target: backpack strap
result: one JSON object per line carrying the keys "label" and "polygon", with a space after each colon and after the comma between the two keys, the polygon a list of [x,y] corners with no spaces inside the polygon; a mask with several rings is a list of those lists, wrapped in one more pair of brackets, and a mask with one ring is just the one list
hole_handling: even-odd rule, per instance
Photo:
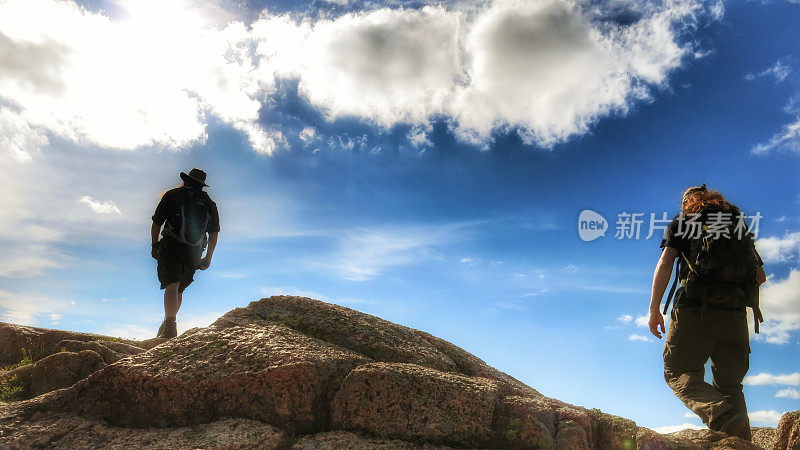
{"label": "backpack strap", "polygon": [[666,315],[676,289],[676,286],[678,282],[680,273],[679,272],[679,264],[680,260],[676,258],[675,269],[675,276],[663,309],[663,314]]}
{"label": "backpack strap", "polygon": [[756,307],[752,308],[754,317],[754,330],[755,334],[759,334],[759,316],[761,315],[759,306],[754,306]]}

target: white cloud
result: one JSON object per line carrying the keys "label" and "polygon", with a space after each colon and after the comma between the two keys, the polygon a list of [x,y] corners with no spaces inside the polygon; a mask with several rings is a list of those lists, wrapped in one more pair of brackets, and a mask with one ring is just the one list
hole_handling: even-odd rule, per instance
{"label": "white cloud", "polygon": [[538,289],[538,290],[530,292],[528,292],[518,295],[518,297],[536,297],[544,294],[548,291],[545,289]]}
{"label": "white cloud", "polygon": [[251,77],[254,69],[247,47],[248,33],[243,23],[233,22],[218,28],[205,9],[194,8],[185,1],[166,2],[143,0],[118,2],[120,15],[113,20],[103,14],[90,12],[69,1],[41,0],[10,0],[0,4],[0,54],[28,55],[20,61],[0,68],[0,93],[15,109],[1,107],[0,122],[5,131],[11,121],[17,122],[17,133],[3,138],[15,142],[33,140],[32,150],[43,143],[42,129],[68,140],[97,144],[103,147],[129,150],[144,146],[179,148],[205,139],[205,114],[210,113],[244,131],[258,151],[271,152],[274,135],[266,133],[256,124],[260,93],[271,87]]}
{"label": "white cloud", "polygon": [[[225,313],[223,312],[212,312],[214,311],[201,314],[188,313],[179,315],[176,321],[179,334],[196,327],[208,327],[215,321]],[[155,330],[150,332],[154,334]]]}
{"label": "white cloud", "polygon": [[635,323],[637,327],[649,328],[649,314],[644,314],[646,315],[641,315],[636,317]]}
{"label": "white cloud", "polygon": [[450,234],[456,226],[444,226],[442,227],[413,227],[409,228],[376,230],[365,229],[350,232],[339,240],[339,249],[332,266],[344,278],[351,281],[365,281],[373,278],[389,268],[406,265],[425,257],[429,256],[429,248],[453,238]]}
{"label": "white cloud", "polygon": [[298,137],[306,143],[310,143],[316,139],[317,135],[316,128],[308,126],[303,128]]}
{"label": "white cloud", "polygon": [[8,244],[0,264],[0,277],[15,278],[26,278],[40,275],[48,269],[61,267],[67,257],[47,244],[42,244],[26,242],[20,242],[18,243]]}
{"label": "white cloud", "polygon": [[627,325],[633,321],[633,317],[631,315],[627,314],[623,314],[623,315],[615,319]]}
{"label": "white cloud", "polygon": [[710,12],[712,16],[715,20],[719,20],[723,17],[725,8],[724,9],[724,4],[723,0],[717,0],[716,2],[712,3],[709,7]]}
{"label": "white cloud", "polygon": [[116,214],[120,215],[122,214],[118,207],[111,201],[101,202],[93,200],[91,196],[82,196],[78,201],[78,202],[87,204],[95,213],[100,214]]}
{"label": "white cloud", "polygon": [[775,396],[775,397],[780,398],[785,398],[796,399],[800,400],[800,390],[796,389],[786,388],[788,389],[783,389],[777,392]]}
{"label": "white cloud", "polygon": [[795,262],[800,254],[800,232],[787,233],[782,237],[776,237],[761,238],[757,240],[757,246],[759,254],[766,263],[785,262],[794,260]]}
{"label": "white cloud", "polygon": [[297,20],[287,15],[277,16],[265,11],[253,24],[225,21],[186,1],[160,2],[154,0],[120,1],[118,18],[90,12],[67,0],[9,0],[0,5],[0,54],[27,55],[0,69],[0,91],[12,107],[0,107],[0,128],[7,150],[24,160],[44,144],[48,132],[65,139],[119,149],[149,147],[180,148],[204,140],[208,116],[213,115],[245,133],[256,152],[269,154],[287,144],[281,131],[260,126],[257,112],[275,90],[275,77],[297,77],[302,95],[329,118],[356,116],[387,128],[401,122],[414,125],[408,139],[417,147],[429,145],[426,134],[431,116],[442,114],[453,119],[458,135],[467,141],[485,142],[496,127],[518,127],[524,141],[547,147],[587,131],[600,118],[614,112],[625,112],[636,99],[648,98],[650,89],[663,86],[670,72],[680,66],[684,57],[692,54],[691,43],[679,43],[701,8],[698,1],[680,0],[657,6],[637,6],[638,20],[629,25],[611,26],[603,8],[569,0],[518,1],[500,0],[467,8],[426,7],[419,9],[386,8],[328,18]]}
{"label": "white cloud", "polygon": [[46,317],[54,324],[63,317],[65,313],[69,311],[74,304],[73,302],[45,297],[0,290],[0,322],[6,322],[31,326],[37,326]]}
{"label": "white cloud", "polygon": [[692,418],[699,419],[699,416],[693,412],[691,411],[687,411],[684,415],[685,418]]}
{"label": "white cloud", "polygon": [[48,140],[44,133],[40,130],[31,126],[17,114],[6,108],[0,106],[0,151],[7,151],[16,161],[23,162],[31,160],[33,154],[37,154],[42,146],[46,144]]}
{"label": "white cloud", "polygon": [[[760,304],[765,321],[761,326],[760,335],[754,335],[756,339],[763,339],[768,343],[785,344],[789,342],[790,334],[800,329],[800,297],[798,293],[800,289],[800,269],[791,269],[786,279],[776,280],[772,276],[761,286],[760,295]],[[748,314],[749,320],[752,320],[752,316]]]}
{"label": "white cloud", "polygon": [[774,410],[763,410],[761,411],[753,411],[748,413],[751,422],[765,425],[775,427],[781,419],[782,414]]}
{"label": "white cloud", "polygon": [[330,299],[322,294],[314,291],[300,289],[292,287],[284,287],[273,286],[269,287],[261,288],[261,294],[267,296],[276,296],[283,295],[305,297],[325,301],[330,301]]}
{"label": "white cloud", "polygon": [[[4,174],[0,198],[4,210],[0,217],[0,246],[4,251],[4,257],[0,261],[0,277],[24,278],[37,276],[51,269],[63,267],[74,260],[62,243],[69,242],[76,245],[96,243],[95,236],[112,236],[126,240],[147,240],[147,222],[158,200],[157,194],[172,183],[180,182],[177,176],[184,154],[173,152],[162,153],[156,158],[149,152],[132,152],[121,155],[98,149],[86,149],[78,151],[61,151],[50,147],[26,162],[21,162],[11,155],[0,151],[0,173]],[[104,201],[98,201],[90,197],[80,203],[81,193],[90,192]]]}
{"label": "white cloud", "polygon": [[432,142],[428,138],[427,134],[431,131],[431,127],[415,126],[407,133],[407,138],[414,148],[421,148],[423,149],[432,146]]}
{"label": "white cloud", "polygon": [[521,2],[498,1],[477,18],[466,39],[465,45],[470,64],[471,85],[459,92],[455,102],[454,115],[459,121],[461,127],[483,136],[496,126],[503,123],[522,127],[521,136],[526,142],[549,146],[573,135],[585,133],[598,118],[614,111],[626,111],[630,99],[647,97],[646,83],[663,83],[668,71],[678,66],[686,51],[675,43],[672,27],[673,23],[694,14],[694,7],[689,3],[675,3],[626,28],[604,33],[587,14],[568,1]]}
{"label": "white cloud", "polygon": [[522,311],[527,309],[525,306],[517,302],[494,302],[494,306],[505,310],[518,311]]}
{"label": "white cloud", "polygon": [[440,8],[426,7],[421,10],[383,9],[357,14],[348,14],[334,19],[294,25],[288,17],[268,17],[253,24],[253,33],[259,43],[258,51],[285,74],[299,76],[301,92],[330,117],[355,116],[366,118],[387,127],[399,122],[425,122],[430,114],[442,111],[444,102],[460,74],[458,44],[459,15]]}
{"label": "white cloud", "polygon": [[[691,50],[678,44],[678,28],[694,20],[700,4],[690,1],[671,2],[661,8],[641,8],[642,19],[629,26],[613,27],[603,22],[602,14],[568,0],[532,2],[501,0],[465,12],[437,7],[425,7],[420,10],[384,9],[320,20],[297,23],[286,16],[266,16],[253,24],[253,34],[264,61],[259,69],[264,77],[288,75],[298,77],[302,94],[329,117],[357,116],[386,127],[402,122],[425,126],[432,115],[443,114],[454,119],[453,124],[461,138],[478,144],[486,140],[494,128],[508,126],[521,127],[520,134],[526,142],[549,146],[587,131],[596,120],[612,112],[625,112],[633,100],[647,98],[651,86],[660,86]],[[411,142],[425,142],[419,130],[411,130]]]}
{"label": "white cloud", "polygon": [[649,337],[637,334],[631,334],[628,339],[631,341],[650,342],[651,340]]}
{"label": "white cloud", "polygon": [[796,373],[780,375],[776,375],[767,373],[758,373],[760,374],[745,377],[744,384],[751,385],[781,385],[800,386],[800,373]]}
{"label": "white cloud", "polygon": [[280,130],[272,129],[265,130],[259,125],[252,122],[236,121],[234,127],[244,132],[247,136],[249,142],[254,150],[259,153],[270,155],[276,150],[287,146],[288,143]]}
{"label": "white cloud", "polygon": [[121,324],[117,325],[108,326],[97,334],[126,339],[137,340],[141,340],[150,339],[156,337],[158,325],[149,328],[141,325],[133,324]]}
{"label": "white cloud", "polygon": [[218,272],[214,274],[215,277],[225,279],[240,279],[248,277],[249,275],[244,273],[232,272]]}
{"label": "white cloud", "polygon": [[769,77],[774,77],[777,83],[787,78],[791,71],[791,67],[782,60],[778,60],[774,65],[758,73],[748,73],[744,78],[751,81],[758,78]]}
{"label": "white cloud", "polygon": [[591,285],[575,285],[574,288],[584,290],[612,293],[627,294],[647,294],[649,289],[639,286],[628,286],[617,284],[593,284]]}
{"label": "white cloud", "polygon": [[764,154],[773,151],[779,151],[800,152],[800,117],[795,122],[785,125],[782,130],[772,136],[768,142],[764,143],[758,144],[752,149],[752,153],[757,154]]}
{"label": "white cloud", "polygon": [[706,427],[690,423],[683,423],[685,424],[677,425],[665,426],[653,428],[653,430],[659,433],[663,434],[667,434],[687,429],[694,430],[699,430],[706,429]]}

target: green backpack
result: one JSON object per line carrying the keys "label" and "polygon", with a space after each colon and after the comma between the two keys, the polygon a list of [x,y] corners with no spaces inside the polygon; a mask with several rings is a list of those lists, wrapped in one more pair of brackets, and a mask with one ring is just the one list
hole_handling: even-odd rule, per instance
{"label": "green backpack", "polygon": [[[701,322],[707,307],[727,309],[731,308],[752,307],[755,311],[759,306],[759,285],[756,280],[759,259],[755,247],[753,234],[736,226],[738,211],[734,210],[729,219],[730,223],[715,222],[711,220],[718,211],[702,210],[698,222],[700,232],[691,235],[689,254],[679,254],[684,263],[676,266],[681,268],[675,283],[679,277],[684,296],[692,302],[702,304]],[[664,309],[665,315],[674,290],[674,283]]]}

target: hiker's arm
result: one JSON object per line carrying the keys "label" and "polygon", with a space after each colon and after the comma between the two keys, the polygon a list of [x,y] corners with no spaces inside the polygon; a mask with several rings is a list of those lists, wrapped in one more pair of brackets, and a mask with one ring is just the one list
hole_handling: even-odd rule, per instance
{"label": "hiker's arm", "polygon": [[217,243],[218,237],[219,232],[213,232],[209,234],[208,244],[206,257],[210,261],[211,259]]}
{"label": "hiker's arm", "polygon": [[671,277],[674,261],[678,254],[677,250],[671,247],[664,247],[662,254],[658,262],[654,273],[649,311],[649,325],[651,333],[660,339],[665,331],[664,326],[664,321],[660,309],[661,300]]}
{"label": "hiker's arm", "polygon": [[203,270],[207,269],[210,265],[215,248],[217,243],[218,237],[218,232],[209,233],[207,252],[205,257],[201,261],[200,269]]}
{"label": "hiker's arm", "polygon": [[151,256],[156,259],[158,259],[157,250],[155,245],[158,241],[159,233],[161,229],[161,225],[157,224],[156,222],[152,222],[151,229]]}

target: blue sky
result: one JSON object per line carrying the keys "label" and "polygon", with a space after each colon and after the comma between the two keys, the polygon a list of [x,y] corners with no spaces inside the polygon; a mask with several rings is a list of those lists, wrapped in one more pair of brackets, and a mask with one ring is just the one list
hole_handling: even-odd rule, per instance
{"label": "blue sky", "polygon": [[[700,423],[671,393],[662,378],[661,345],[643,326],[660,237],[629,239],[613,238],[619,212],[677,213],[682,189],[705,181],[750,214],[761,213],[758,245],[770,279],[761,292],[767,321],[752,341],[750,380],[745,388],[754,425],[775,425],[780,412],[800,409],[800,182],[800,4],[786,1],[717,3],[616,1],[458,2],[266,2],[202,4],[181,2],[84,2],[25,1],[0,2],[0,55],[9,60],[0,67],[0,166],[3,170],[0,236],[6,258],[0,263],[0,319],[4,321],[138,338],[152,337],[163,315],[154,262],[149,255],[149,220],[161,192],[179,183],[178,172],[203,167],[220,212],[222,229],[211,269],[197,274],[178,317],[179,329],[206,325],[225,312],[271,294],[303,295],[341,304],[446,338],[551,397],[632,418],[648,428]],[[577,236],[577,215],[586,208],[604,215],[613,230],[588,243]]]}

